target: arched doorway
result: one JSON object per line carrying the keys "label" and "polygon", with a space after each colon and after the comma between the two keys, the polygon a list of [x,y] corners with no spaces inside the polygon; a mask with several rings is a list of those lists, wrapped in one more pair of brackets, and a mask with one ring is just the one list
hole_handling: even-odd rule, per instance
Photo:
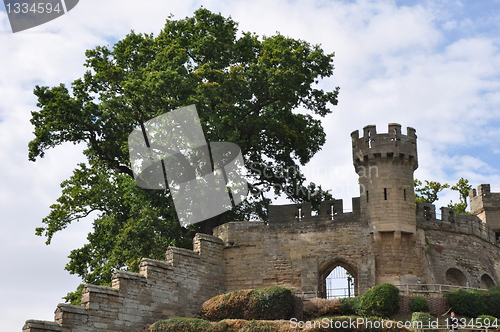
{"label": "arched doorway", "polygon": [[449,285],[458,286],[467,286],[467,278],[463,272],[455,268],[451,268],[446,271],[446,280]]}
{"label": "arched doorway", "polygon": [[334,260],[328,264],[321,270],[319,284],[319,297],[331,299],[332,298],[352,297],[358,295],[357,271],[355,267],[342,260]]}
{"label": "arched doorway", "polygon": [[489,289],[495,286],[495,283],[493,279],[487,274],[483,274],[481,278],[481,288],[484,289]]}

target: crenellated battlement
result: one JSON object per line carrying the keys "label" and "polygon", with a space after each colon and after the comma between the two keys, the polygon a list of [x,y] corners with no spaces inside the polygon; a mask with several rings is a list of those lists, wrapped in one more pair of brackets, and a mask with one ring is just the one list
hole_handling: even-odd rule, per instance
{"label": "crenellated battlement", "polygon": [[453,208],[445,207],[440,207],[440,215],[436,213],[436,208],[434,204],[422,202],[417,202],[417,219],[418,227],[421,227],[425,229],[436,229],[454,231],[477,236],[491,243],[496,243],[495,233],[487,224],[483,223],[477,215],[469,213],[456,213]]}
{"label": "crenellated battlement", "polygon": [[365,166],[375,159],[383,159],[387,160],[408,162],[412,164],[414,170],[418,167],[418,163],[416,141],[416,130],[411,127],[407,127],[407,135],[403,135],[401,131],[401,124],[392,123],[388,125],[388,133],[382,133],[378,134],[375,125],[368,125],[363,128],[363,136],[359,138],[359,130],[351,132],[353,158],[354,166]]}
{"label": "crenellated battlement", "polygon": [[317,215],[312,215],[312,210],[310,201],[298,204],[276,205],[268,205],[269,224],[282,223],[286,223],[303,222],[325,220],[333,220],[340,221],[349,219],[349,217],[354,215],[358,216],[360,213],[360,197],[352,197],[352,211],[344,211],[343,206],[343,199],[334,199],[321,202],[320,209],[320,213]]}
{"label": "crenellated battlement", "polygon": [[497,233],[497,238],[500,239],[500,193],[496,193],[492,192],[489,184],[480,184],[477,189],[471,189],[469,193],[470,202],[471,208],[471,212],[475,214],[485,223]]}
{"label": "crenellated battlement", "polygon": [[400,234],[415,234],[415,225],[413,173],[418,166],[415,128],[407,127],[407,135],[402,134],[400,124],[390,123],[388,127],[388,133],[378,133],[375,125],[364,126],[363,136],[359,138],[359,130],[351,133],[352,143],[353,163],[355,170],[359,177],[360,193],[360,205],[362,221],[367,222],[377,244],[381,244],[382,233],[393,233],[395,243],[400,242]]}
{"label": "crenellated battlement", "polygon": [[146,328],[159,319],[181,316],[193,316],[197,314],[202,303],[211,297],[224,292],[223,255],[223,242],[219,238],[203,234],[196,234],[193,242],[194,250],[172,247],[167,248],[166,261],[161,261],[145,258],[141,260],[139,274],[120,270],[114,272],[112,279],[112,287],[105,286],[87,285],[82,293],[82,305],[78,306],[66,304],[59,304],[55,312],[55,322],[28,320],[23,328],[24,332],[55,332],[62,331],[81,332],[110,331],[114,332],[138,330],[136,328]]}

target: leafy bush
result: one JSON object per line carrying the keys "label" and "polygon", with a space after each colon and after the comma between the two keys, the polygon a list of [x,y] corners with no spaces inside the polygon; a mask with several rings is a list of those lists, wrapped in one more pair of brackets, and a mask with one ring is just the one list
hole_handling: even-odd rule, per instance
{"label": "leafy bush", "polygon": [[355,297],[345,298],[340,299],[340,307],[339,309],[341,314],[347,315],[354,314],[360,314],[361,297],[357,296],[359,297]]}
{"label": "leafy bush", "polygon": [[[412,323],[419,322],[421,322],[423,328],[427,327],[431,327],[434,322],[436,322],[436,318],[435,318],[431,315],[425,312],[413,312],[412,315],[411,319]],[[440,332],[437,330],[428,330],[426,331],[433,332]]]}
{"label": "leafy bush", "polygon": [[422,322],[423,324],[423,326],[429,326],[435,319],[433,316],[428,313],[424,312],[413,312],[411,318],[412,322]]}
{"label": "leafy bush", "polygon": [[257,319],[268,320],[289,319],[293,311],[293,297],[290,290],[285,288],[276,286],[277,287],[257,288],[259,289],[237,291],[224,294],[214,297],[206,301],[202,306],[202,318],[212,321],[217,321],[225,319],[239,319],[252,320]]}
{"label": "leafy bush", "polygon": [[488,291],[489,294],[496,294],[496,293],[500,294],[500,285],[496,285],[498,286],[491,287]]}
{"label": "leafy bush", "polygon": [[481,315],[489,315],[495,317],[500,318],[500,286],[494,286],[487,292],[475,290],[465,290],[461,289],[445,294],[452,309],[458,314],[470,317],[477,317]]}
{"label": "leafy bush", "polygon": [[[491,288],[486,297],[485,295],[485,299],[487,310],[485,314],[498,318],[500,318],[500,290],[491,292]],[[498,287],[497,285],[493,288]]]}
{"label": "leafy bush", "polygon": [[[380,318],[372,317],[361,318],[349,316],[337,316],[329,318],[323,318],[317,321],[309,321],[300,323],[287,320],[273,321],[264,321],[254,320],[250,321],[242,320],[226,320],[212,323],[198,319],[180,318],[175,318],[159,321],[151,326],[150,332],[192,332],[196,331],[203,332],[301,332],[369,332],[407,332],[411,331],[401,326],[399,328],[397,323],[386,320],[382,321]],[[354,327],[350,322],[355,322]],[[359,325],[357,319],[361,320]]]}
{"label": "leafy bush", "polygon": [[395,286],[391,284],[380,284],[371,288],[364,293],[361,300],[360,310],[363,315],[368,316],[374,316],[387,317],[396,312],[399,307],[399,289]]}
{"label": "leafy bush", "polygon": [[211,326],[210,322],[201,319],[191,318],[170,318],[172,319],[159,321],[152,326],[151,331],[154,332],[206,332],[210,331]]}
{"label": "leafy bush", "polygon": [[488,315],[480,315],[476,321],[477,323],[477,325],[482,325],[481,324],[486,327],[490,327],[496,325],[498,325],[498,319],[492,316]]}
{"label": "leafy bush", "polygon": [[500,318],[500,284],[489,289],[485,301],[486,299],[486,305],[488,309],[486,313],[487,314],[497,318]]}
{"label": "leafy bush", "polygon": [[488,308],[486,302],[487,302],[485,294],[481,291],[473,290],[467,290],[459,289],[459,290],[446,293],[445,295],[448,299],[449,304],[452,309],[457,315],[461,315],[471,317],[477,317],[482,314],[489,313]]}
{"label": "leafy bush", "polygon": [[337,299],[330,299],[314,298],[306,302],[305,302],[303,310],[305,317],[310,318],[315,318],[327,315],[334,315],[340,313],[340,301]]}
{"label": "leafy bush", "polygon": [[421,296],[416,296],[412,297],[410,302],[410,306],[413,312],[429,312],[430,310],[429,304],[426,298]]}

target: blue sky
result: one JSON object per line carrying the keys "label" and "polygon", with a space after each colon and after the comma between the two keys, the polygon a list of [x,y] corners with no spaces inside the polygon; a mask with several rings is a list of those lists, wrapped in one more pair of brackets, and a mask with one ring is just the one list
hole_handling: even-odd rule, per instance
{"label": "blue sky", "polygon": [[[36,99],[31,92],[36,84],[52,86],[62,83],[68,84],[83,75],[84,51],[122,39],[129,31],[158,33],[170,13],[176,18],[190,16],[199,5],[233,18],[243,31],[251,31],[261,35],[282,34],[322,45],[325,52],[336,52],[334,76],[319,83],[327,90],[340,85],[339,105],[323,121],[327,136],[326,144],[305,169],[310,180],[333,192],[335,198],[343,198],[348,209],[351,197],[358,194],[357,180],[351,161],[350,132],[375,123],[379,132],[386,132],[388,123],[395,122],[416,128],[418,137],[419,165],[416,178],[454,183],[461,177],[467,177],[474,187],[482,183],[490,183],[493,191],[500,191],[500,13],[500,1],[399,1],[377,0],[342,1],[270,0],[200,1],[145,0],[140,3],[120,0],[82,0],[74,9],[62,17],[24,32],[12,34],[4,8],[0,5],[0,158],[0,223],[0,264],[3,268],[0,285],[3,300],[0,304],[0,319],[4,330],[20,330],[26,319],[53,320],[53,311],[66,293],[73,290],[79,282],[77,277],[68,275],[64,268],[70,250],[82,245],[90,228],[90,221],[78,222],[54,237],[53,244],[46,246],[43,239],[35,236],[34,231],[60,194],[59,184],[70,175],[76,164],[84,160],[79,146],[64,145],[48,151],[46,157],[34,163],[27,161],[27,144],[33,138],[29,112],[36,110]],[[436,205],[446,205],[450,199],[459,200],[456,193],[446,190]]]}

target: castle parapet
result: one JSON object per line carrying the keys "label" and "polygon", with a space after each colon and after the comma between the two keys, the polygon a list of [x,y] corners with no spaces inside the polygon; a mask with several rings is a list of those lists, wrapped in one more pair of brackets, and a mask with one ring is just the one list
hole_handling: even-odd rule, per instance
{"label": "castle parapet", "polygon": [[401,235],[408,236],[415,233],[416,229],[414,198],[413,172],[418,167],[415,129],[408,127],[406,136],[401,133],[401,124],[391,123],[388,127],[388,133],[377,133],[376,125],[368,125],[363,128],[363,137],[359,137],[359,130],[351,133],[352,144],[353,165],[359,178],[361,221],[367,223],[377,245],[381,245],[382,233],[394,233],[394,244],[400,243]]}
{"label": "castle parapet", "polygon": [[487,224],[500,236],[500,193],[496,193],[492,192],[489,184],[480,184],[477,189],[471,189],[469,193],[470,200],[471,206],[471,212],[477,215],[483,222]]}
{"label": "castle parapet", "polygon": [[420,202],[416,202],[417,206],[417,217],[420,217],[426,220],[432,220],[436,219],[436,209],[434,205],[435,204],[430,203]]}
{"label": "castle parapet", "polygon": [[[343,199],[334,199],[332,200],[322,201],[320,204],[320,211],[319,215],[313,216],[310,202],[306,202],[298,204],[274,205],[269,205],[268,208],[269,224],[282,223],[304,222],[321,219],[328,220],[336,220],[346,213],[343,208]],[[360,206],[359,197],[352,197],[352,214],[360,214]]]}
{"label": "castle parapet", "polygon": [[67,331],[80,332],[102,332],[135,331],[146,328],[159,319],[183,316],[191,317],[197,314],[202,303],[213,296],[220,294],[224,291],[223,270],[223,243],[221,239],[203,234],[196,234],[193,243],[194,251],[173,247],[167,248],[167,261],[160,261],[144,258],[140,264],[140,273],[134,273],[126,271],[115,271],[112,278],[112,287],[87,284],[82,293],[82,306],[59,304],[55,312],[55,322],[27,320],[23,328],[23,332],[63,332]]}
{"label": "castle parapet", "polygon": [[440,207],[441,214],[439,217],[436,213],[436,209],[434,205],[430,203],[421,202],[417,202],[417,220],[420,226],[426,228],[451,230],[469,234],[472,234],[492,243],[496,243],[495,234],[488,225],[482,222],[475,214],[467,213],[456,213],[453,208],[445,207]]}
{"label": "castle parapet", "polygon": [[377,158],[410,161],[414,163],[414,169],[418,168],[416,142],[416,133],[415,129],[411,127],[407,127],[407,135],[401,134],[401,124],[392,123],[388,125],[388,133],[377,134],[376,125],[368,125],[363,128],[363,137],[359,137],[359,131],[357,130],[351,133],[354,166],[360,166],[369,160]]}

